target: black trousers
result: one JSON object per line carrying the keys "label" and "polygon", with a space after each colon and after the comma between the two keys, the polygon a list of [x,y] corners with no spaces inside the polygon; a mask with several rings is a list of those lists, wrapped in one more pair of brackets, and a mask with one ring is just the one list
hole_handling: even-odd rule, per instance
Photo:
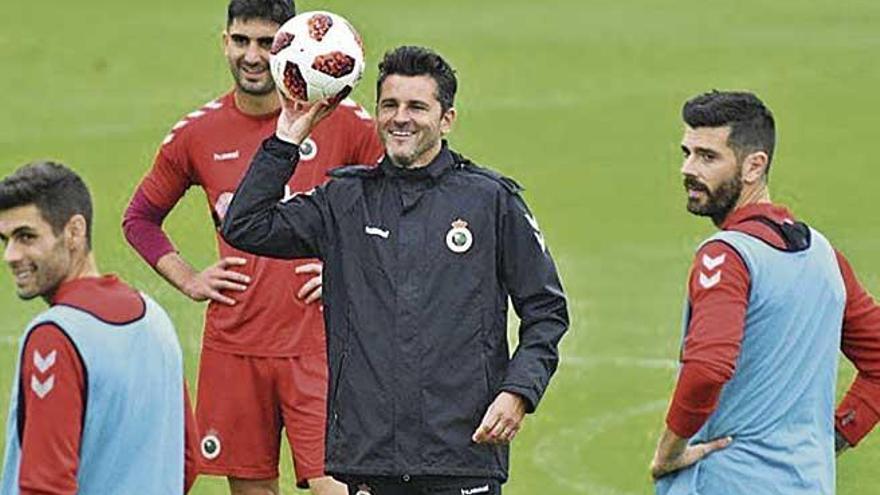
{"label": "black trousers", "polygon": [[347,481],[349,495],[501,495],[501,485],[498,480],[487,478],[473,478],[446,476],[412,477],[374,477],[354,478]]}

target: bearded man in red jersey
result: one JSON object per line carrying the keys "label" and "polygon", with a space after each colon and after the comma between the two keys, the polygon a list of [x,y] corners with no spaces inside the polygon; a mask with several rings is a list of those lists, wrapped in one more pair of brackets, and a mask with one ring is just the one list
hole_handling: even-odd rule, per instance
{"label": "bearded man in red jersey", "polygon": [[[275,31],[295,12],[289,0],[231,0],[222,42],[235,84],[233,90],[177,121],[160,147],[153,166],[137,188],[124,218],[125,237],[147,262],[177,289],[195,301],[209,301],[202,347],[196,410],[201,434],[202,473],[228,476],[232,494],[277,494],[281,430],[285,429],[293,454],[297,483],[317,494],[344,493],[344,487],[324,475],[324,448],[327,378],[326,348],[321,307],[321,265],[315,260],[278,260],[254,256],[234,249],[217,236],[220,260],[200,272],[187,263],[160,228],[164,219],[191,185],[202,187],[216,225],[222,221],[237,186],[259,144],[274,132],[281,105],[267,63]],[[351,100],[344,100],[337,111],[325,120],[300,146],[304,167],[284,186],[286,199],[323,183],[328,170],[345,164],[375,164],[383,152],[371,117]]]}

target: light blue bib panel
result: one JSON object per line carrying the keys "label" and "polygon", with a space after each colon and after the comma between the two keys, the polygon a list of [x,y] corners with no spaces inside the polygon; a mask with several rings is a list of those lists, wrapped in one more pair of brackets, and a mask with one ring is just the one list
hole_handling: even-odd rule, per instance
{"label": "light blue bib panel", "polygon": [[[788,252],[777,249],[750,235],[733,231],[721,231],[705,242],[724,241],[740,254],[750,272],[751,284],[741,351],[733,377],[723,388],[716,411],[691,441],[697,443],[727,436],[733,436],[733,443],[725,449],[715,452],[692,467],[663,478],[656,483],[656,494],[662,495],[831,495],[835,493],[834,422],[835,390],[842,323],[846,297],[844,283],[834,251],[828,241],[817,231],[810,229],[811,245],[803,251]],[[683,331],[689,327],[687,310]]]}
{"label": "light blue bib panel", "polygon": [[182,493],[184,481],[184,401],[182,355],[172,322],[162,308],[146,296],[142,296],[146,304],[145,315],[137,321],[122,325],[109,324],[82,310],[60,305],[53,306],[33,320],[20,340],[19,354],[7,423],[5,457],[0,495],[18,495],[21,454],[18,426],[20,373],[21,360],[33,357],[21,355],[31,331],[41,324],[51,322],[63,329],[83,360],[87,393],[78,472],[78,493],[87,495],[128,494],[166,495]]}

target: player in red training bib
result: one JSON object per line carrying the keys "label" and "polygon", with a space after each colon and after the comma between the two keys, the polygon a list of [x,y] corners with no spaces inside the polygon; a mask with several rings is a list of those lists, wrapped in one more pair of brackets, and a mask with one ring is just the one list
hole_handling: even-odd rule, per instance
{"label": "player in red training bib", "polygon": [[[202,188],[216,225],[222,220],[235,190],[259,144],[274,132],[280,106],[267,61],[275,32],[294,12],[290,1],[234,0],[230,1],[223,47],[236,85],[233,90],[187,115],[174,125],[160,147],[151,170],[136,189],[123,221],[126,240],[171,284],[195,301],[209,300],[203,339],[196,410],[201,436],[201,472],[228,476],[232,493],[278,493],[278,467],[281,432],[284,428],[293,453],[297,484],[317,494],[344,493],[345,488],[324,474],[324,448],[327,378],[326,349],[321,306],[321,264],[316,260],[279,260],[253,256],[230,247],[217,235],[220,260],[200,272],[188,264],[161,229],[163,220],[191,185]],[[370,115],[348,99],[301,144],[302,164],[286,186],[285,197],[305,192],[326,181],[326,171],[346,164],[375,164],[383,152]]]}

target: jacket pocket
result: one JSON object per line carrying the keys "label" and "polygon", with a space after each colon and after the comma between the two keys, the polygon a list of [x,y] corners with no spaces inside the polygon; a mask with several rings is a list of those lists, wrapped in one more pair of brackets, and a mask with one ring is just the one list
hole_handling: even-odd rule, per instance
{"label": "jacket pocket", "polygon": [[454,473],[456,469],[483,469],[495,463],[489,446],[472,443],[471,436],[481,422],[492,399],[492,375],[486,353],[479,342],[474,341],[471,345],[463,347],[455,360],[445,356],[439,368],[430,370],[430,380],[425,383],[422,392],[424,403],[424,425],[422,455],[429,464],[450,469],[449,474]]}
{"label": "jacket pocket", "polygon": [[331,439],[338,445],[341,438],[340,418],[339,409],[337,402],[342,376],[345,370],[348,355],[348,351],[343,351],[341,355],[337,372],[333,382],[333,388],[329,403],[330,417],[329,431]]}
{"label": "jacket pocket", "polygon": [[350,322],[350,309],[346,313],[346,330],[342,336],[342,341],[340,347],[341,351],[336,371],[332,378],[332,387],[330,396],[328,398],[328,410],[329,414],[328,433],[328,441],[333,443],[332,452],[337,453],[341,451],[343,434],[341,426],[340,409],[338,402],[339,392],[343,382],[343,378],[346,371],[349,359],[349,344],[351,327]]}

